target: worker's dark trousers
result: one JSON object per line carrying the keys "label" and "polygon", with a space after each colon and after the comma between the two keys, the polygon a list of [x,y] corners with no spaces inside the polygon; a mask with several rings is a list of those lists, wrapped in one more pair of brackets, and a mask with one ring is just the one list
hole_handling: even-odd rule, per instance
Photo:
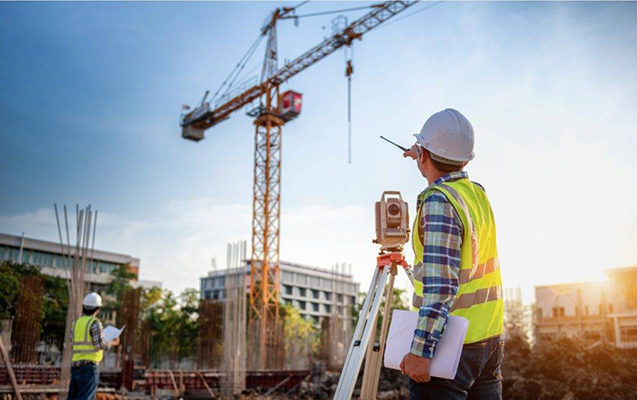
{"label": "worker's dark trousers", "polygon": [[462,399],[481,400],[502,399],[502,384],[501,365],[504,355],[504,342],[498,337],[481,342],[464,346],[455,379],[450,380],[432,377],[430,381],[425,383],[418,383],[410,378],[410,394],[411,400],[435,399],[440,400],[458,400]]}
{"label": "worker's dark trousers", "polygon": [[71,368],[71,380],[67,400],[95,400],[96,396],[99,378],[99,365],[91,363]]}

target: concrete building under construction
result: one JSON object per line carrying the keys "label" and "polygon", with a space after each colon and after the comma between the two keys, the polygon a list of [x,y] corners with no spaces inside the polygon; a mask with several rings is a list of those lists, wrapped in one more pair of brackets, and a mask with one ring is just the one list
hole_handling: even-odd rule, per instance
{"label": "concrete building under construction", "polygon": [[550,339],[562,335],[573,337],[579,337],[591,342],[600,341],[614,344],[619,348],[637,348],[637,266],[610,269],[605,272],[610,280],[603,282],[590,282],[536,286],[535,291],[536,304],[534,320],[535,338],[539,341]]}
{"label": "concrete building under construction", "polygon": [[[302,316],[306,318],[311,318],[318,323],[325,317],[331,317],[335,311],[338,315],[344,316],[356,301],[356,296],[359,291],[360,284],[354,281],[352,275],[336,268],[332,270],[282,261],[280,265],[281,275],[280,287],[281,303],[293,305],[298,308]],[[208,276],[200,278],[201,298],[206,299],[223,300],[225,296],[225,284],[228,274],[227,269],[209,271]],[[248,266],[245,270],[247,291],[249,292],[250,281],[249,277],[250,273],[249,261],[247,261]],[[237,274],[242,269],[235,269],[231,274]]]}

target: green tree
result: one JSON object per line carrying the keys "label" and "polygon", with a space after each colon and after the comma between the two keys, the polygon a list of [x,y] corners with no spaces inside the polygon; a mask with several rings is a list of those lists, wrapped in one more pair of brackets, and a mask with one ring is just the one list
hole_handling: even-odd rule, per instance
{"label": "green tree", "polygon": [[62,278],[45,276],[45,288],[43,302],[42,304],[44,316],[42,323],[43,332],[42,339],[47,343],[54,344],[60,348],[64,344],[64,339],[66,319],[66,314],[69,300],[68,293],[68,285],[66,280]]}
{"label": "green tree", "polygon": [[[63,344],[66,319],[66,312],[68,305],[68,294],[67,281],[59,277],[44,276],[45,285],[41,311],[42,315],[42,330],[41,339],[49,344],[55,344],[59,347]],[[17,296],[22,279],[26,276],[42,276],[40,269],[36,266],[8,261],[1,261],[0,266],[0,320],[15,318]]]}
{"label": "green tree", "polygon": [[198,318],[199,304],[199,292],[194,289],[187,289],[180,295],[179,302],[179,316],[178,330],[180,342],[178,355],[179,359],[195,356],[198,348],[199,332]]}
{"label": "green tree", "polygon": [[132,288],[130,281],[136,278],[135,274],[131,272],[129,264],[122,264],[112,271],[110,275],[112,279],[106,287],[106,293],[113,297],[106,300],[103,309],[106,312],[119,311],[121,307],[122,296],[124,292]]}
{"label": "green tree", "polygon": [[[390,304],[393,310],[399,309],[401,310],[405,310],[409,309],[409,305],[410,303],[407,297],[407,292],[406,290],[394,287]],[[358,322],[363,303],[367,294],[366,292],[360,292],[358,295],[357,301],[352,308],[353,326],[356,326]],[[384,310],[385,304],[385,297],[382,298],[380,311]],[[380,331],[381,320],[379,317],[378,322],[378,331]]]}
{"label": "green tree", "polygon": [[26,276],[41,276],[40,270],[36,267],[28,264],[18,263],[11,261],[0,261],[0,320],[7,319],[12,319],[15,315],[15,311],[16,301],[22,278]]}
{"label": "green tree", "polygon": [[130,284],[131,280],[136,279],[136,275],[130,271],[130,264],[122,264],[112,271],[110,275],[111,275],[112,279],[109,283],[106,290],[108,294],[112,295],[117,298],[120,298],[122,293],[126,290],[131,288]]}
{"label": "green tree", "polygon": [[7,262],[2,262],[0,265],[0,320],[11,319],[15,314],[15,300],[19,289],[20,281],[20,276],[17,275],[11,263]]}

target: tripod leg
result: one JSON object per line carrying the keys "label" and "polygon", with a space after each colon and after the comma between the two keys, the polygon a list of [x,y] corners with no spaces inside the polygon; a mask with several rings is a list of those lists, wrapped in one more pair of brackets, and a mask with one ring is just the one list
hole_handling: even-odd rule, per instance
{"label": "tripod leg", "polygon": [[[378,388],[379,379],[385,347],[386,340],[390,316],[395,277],[397,270],[396,266],[392,265],[389,279],[389,283],[386,291],[385,300],[385,306],[383,312],[380,336],[378,342],[375,342],[375,328],[372,342],[368,350],[368,356],[365,362],[365,368],[362,385],[361,400],[375,400]],[[376,328],[376,322],[373,327]]]}
{"label": "tripod leg", "polygon": [[381,298],[388,281],[389,269],[386,267],[381,269],[377,267],[359,317],[359,320],[340,376],[338,385],[333,399],[338,400],[350,400],[353,392],[354,388],[371,336],[372,329],[380,308]]}

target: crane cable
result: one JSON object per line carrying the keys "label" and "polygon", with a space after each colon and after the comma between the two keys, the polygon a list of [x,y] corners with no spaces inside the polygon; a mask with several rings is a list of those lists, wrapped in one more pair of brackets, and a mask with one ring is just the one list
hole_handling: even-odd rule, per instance
{"label": "crane cable", "polygon": [[[234,68],[226,79],[215,93],[212,98],[213,101],[226,84],[231,78],[234,75],[228,86],[221,96],[226,95],[230,90],[254,53],[260,44],[263,39],[266,35],[262,33],[260,34]],[[309,0],[300,3],[292,8],[291,7],[291,12],[310,2]],[[259,67],[259,63],[250,73]]]}
{"label": "crane cable", "polygon": [[261,35],[257,40],[255,45],[253,45],[252,50],[248,56],[245,60],[241,65],[236,74],[224,92],[222,96],[227,94],[230,90],[241,73],[247,64],[251,57],[256,51],[261,41],[265,36],[266,35]]}
{"label": "crane cable", "polygon": [[[364,9],[375,8],[375,5],[371,5],[369,6],[365,6],[357,7],[342,9],[327,11],[311,13],[307,14],[297,15],[293,15],[282,17],[282,19],[294,19],[310,17],[325,15],[346,12],[360,10]],[[294,7],[297,8],[299,7]]]}
{"label": "crane cable", "polygon": [[[252,55],[253,55],[264,36],[260,34],[255,40],[248,50],[223,82],[212,97],[211,101],[214,100],[231,78],[233,78],[232,83],[236,80],[237,75],[235,75],[236,71],[241,72]],[[228,87],[222,96],[226,94],[229,88]]]}
{"label": "crane cable", "polygon": [[403,20],[421,12],[439,5],[445,2],[445,0],[434,2],[426,5],[420,9],[413,12],[409,14],[403,16],[397,19],[385,24],[380,26],[379,29],[386,27]]}
{"label": "crane cable", "polygon": [[348,122],[348,163],[351,164],[352,162],[352,124],[351,113],[352,109],[351,100],[351,87],[352,75],[354,71],[353,64],[354,48],[350,46],[350,53],[348,58],[347,48],[344,48],[344,53],[346,64],[346,68],[345,75],[348,81],[347,95],[348,106],[347,104],[348,110],[347,114]]}

